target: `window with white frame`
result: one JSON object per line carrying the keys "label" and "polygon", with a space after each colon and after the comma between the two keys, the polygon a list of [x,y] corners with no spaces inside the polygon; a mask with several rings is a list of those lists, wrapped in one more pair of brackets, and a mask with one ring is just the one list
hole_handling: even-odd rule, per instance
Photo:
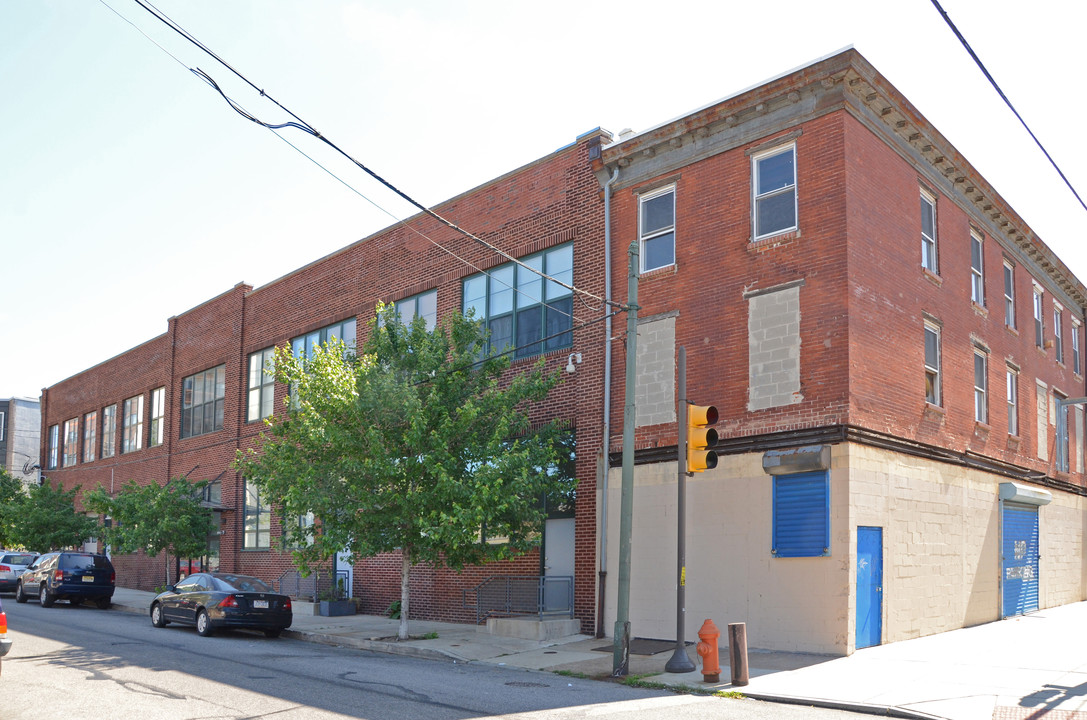
{"label": "window with white frame", "polygon": [[122,426],[122,453],[133,452],[142,449],[143,405],[143,394],[125,400],[123,405]]}
{"label": "window with white frame", "polygon": [[59,426],[54,424],[48,429],[48,452],[47,469],[56,469],[58,466],[59,442]]}
{"label": "window with white frame", "polygon": [[161,387],[151,391],[152,404],[150,430],[148,441],[148,447],[153,447],[161,445],[164,440],[165,396],[165,387]]}
{"label": "window with white frame", "polygon": [[793,230],[798,227],[797,216],[796,144],[790,144],[752,156],[754,240]]}
{"label": "window with white frame", "polygon": [[224,414],[225,380],[225,364],[183,378],[180,438],[188,438],[222,430]]}
{"label": "window with white frame", "polygon": [[924,329],[925,373],[925,392],[926,402],[935,405],[940,405],[941,401],[940,364],[940,329],[935,323],[925,322]]}
{"label": "window with white frame", "polygon": [[[515,357],[523,358],[572,345],[573,294],[565,285],[572,285],[573,245],[567,244],[521,259],[522,263],[538,273],[512,262],[463,280],[463,310],[466,315],[471,312],[476,320],[483,321],[490,334],[489,349],[497,354],[515,347]],[[559,281],[544,280],[539,273],[543,273]]]}
{"label": "window with white frame", "polygon": [[64,467],[75,465],[78,461],[78,441],[79,437],[78,428],[78,418],[72,418],[64,422],[63,435],[64,443],[62,459],[62,463]]}
{"label": "window with white frame", "polygon": [[1074,374],[1081,374],[1081,365],[1080,344],[1081,326],[1074,318],[1072,321],[1071,343],[1072,351],[1072,363]]}
{"label": "window with white frame", "polygon": [[395,303],[396,314],[399,321],[403,324],[408,325],[416,318],[423,318],[427,331],[432,331],[436,328],[437,314],[437,290],[433,290],[402,299]]}
{"label": "window with white frame", "polygon": [[985,306],[984,279],[984,265],[982,236],[976,230],[971,230],[971,300],[979,306]]}
{"label": "window with white frame", "polygon": [[245,482],[243,549],[270,549],[271,510],[263,498],[258,488],[253,484]]}
{"label": "window with white frame", "polygon": [[0,410],[0,443],[4,440],[6,429],[6,413]]}
{"label": "window with white frame", "polygon": [[84,425],[83,438],[83,462],[91,462],[95,460],[97,423],[98,417],[97,411],[93,411],[84,415],[83,421]]}
{"label": "window with white frame", "polygon": [[675,264],[675,185],[667,187],[639,196],[639,231],[641,271],[646,272]]}
{"label": "window with white frame", "polygon": [[979,349],[974,350],[974,391],[975,421],[984,424],[988,424],[988,394],[987,363],[988,357],[986,353]]}
{"label": "window with white frame", "polygon": [[1004,295],[1005,318],[1004,320],[1005,326],[1012,329],[1016,329],[1015,316],[1014,268],[1009,262],[1005,261],[1003,265]]}
{"label": "window with white frame", "polygon": [[922,236],[922,267],[937,275],[938,273],[937,239],[936,228],[936,200],[934,196],[922,189],[920,193],[921,226]]}
{"label": "window with white frame", "polygon": [[1035,342],[1037,347],[1044,348],[1044,322],[1043,299],[1043,291],[1039,286],[1035,285],[1033,289],[1033,307],[1035,330]]}
{"label": "window with white frame", "polygon": [[1063,346],[1063,308],[1058,304],[1054,302],[1053,319],[1054,341],[1056,358],[1057,362],[1063,364],[1064,360]]}
{"label": "window with white frame", "polygon": [[270,347],[249,355],[248,382],[247,422],[255,422],[271,416],[274,411],[274,393],[275,389],[274,368],[274,347]]}
{"label": "window with white frame", "polygon": [[1018,411],[1018,370],[1009,364],[1006,374],[1006,393],[1008,434],[1015,436],[1019,434]]}
{"label": "window with white frame", "polygon": [[116,405],[111,405],[103,409],[102,428],[101,451],[100,456],[103,458],[109,458],[114,456],[116,449]]}

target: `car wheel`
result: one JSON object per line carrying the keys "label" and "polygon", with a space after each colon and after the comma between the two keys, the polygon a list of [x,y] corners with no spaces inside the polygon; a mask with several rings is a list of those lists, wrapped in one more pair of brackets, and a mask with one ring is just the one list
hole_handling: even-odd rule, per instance
{"label": "car wheel", "polygon": [[165,627],[168,623],[165,619],[162,611],[162,607],[160,603],[155,603],[151,609],[151,622],[154,627],[159,628]]}
{"label": "car wheel", "polygon": [[265,636],[268,638],[277,638],[281,635],[282,631],[279,627],[274,629],[266,629],[263,631]]}
{"label": "car wheel", "polygon": [[47,608],[52,607],[55,601],[55,597],[49,590],[46,584],[43,583],[40,587],[39,598],[41,606]]}
{"label": "car wheel", "polygon": [[25,603],[28,601],[28,597],[25,593],[23,585],[20,581],[17,585],[15,593],[15,601],[18,603]]}
{"label": "car wheel", "polygon": [[196,627],[199,634],[204,637],[208,637],[212,635],[214,631],[211,625],[210,620],[206,611],[202,609],[198,613],[196,621]]}
{"label": "car wheel", "polygon": [[98,608],[104,610],[110,609],[111,605],[111,598],[107,597],[104,597],[96,599],[95,603]]}

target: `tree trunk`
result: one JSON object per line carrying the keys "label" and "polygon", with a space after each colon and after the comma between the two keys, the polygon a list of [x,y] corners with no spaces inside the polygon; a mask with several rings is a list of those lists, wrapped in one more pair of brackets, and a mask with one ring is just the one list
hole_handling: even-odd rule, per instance
{"label": "tree trunk", "polygon": [[172,584],[170,582],[169,563],[169,553],[164,551],[164,570],[165,586],[168,587]]}
{"label": "tree trunk", "polygon": [[398,635],[398,640],[408,640],[408,630],[409,598],[409,583],[411,563],[411,547],[403,547],[402,552],[401,585],[401,597],[400,620]]}

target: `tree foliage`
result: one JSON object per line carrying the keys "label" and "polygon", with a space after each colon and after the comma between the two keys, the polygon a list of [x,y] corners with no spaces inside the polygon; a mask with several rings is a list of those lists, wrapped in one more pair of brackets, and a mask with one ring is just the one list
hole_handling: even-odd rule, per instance
{"label": "tree foliage", "polygon": [[22,502],[26,497],[26,491],[22,482],[13,476],[5,469],[0,466],[0,548],[10,548],[19,545],[14,532],[14,522],[19,513]]}
{"label": "tree foliage", "polygon": [[80,489],[78,485],[66,491],[58,483],[55,487],[48,482],[31,487],[28,494],[17,499],[15,506],[15,516],[12,523],[12,532],[15,543],[39,552],[78,546],[97,533],[97,520],[75,510],[74,500]]}
{"label": "tree foliage", "polygon": [[[554,423],[532,427],[527,409],[544,398],[559,380],[556,373],[545,373],[542,361],[524,372],[510,375],[508,356],[484,355],[485,337],[480,324],[455,312],[432,332],[418,319],[409,325],[400,324],[392,306],[379,306],[379,317],[356,356],[335,342],[300,360],[286,348],[276,349],[275,379],[292,387],[287,413],[270,418],[259,447],[238,454],[237,468],[283,516],[284,539],[303,571],[347,548],[355,558],[398,550],[402,555],[401,637],[407,637],[408,573],[413,562],[459,567],[514,556],[537,546],[545,515],[543,498],[549,494],[572,495],[574,478],[558,471],[556,441],[563,429]],[[481,533],[509,541],[488,544]],[[311,512],[315,523],[296,522]]]}
{"label": "tree foliage", "polygon": [[[177,557],[199,557],[207,552],[209,533],[214,529],[211,510],[201,505],[202,493],[207,481],[191,482],[181,477],[174,477],[162,485],[153,482],[142,486],[131,480],[124,484],[116,496],[112,496],[100,486],[86,495],[84,501],[88,508],[111,518],[110,526],[102,528],[106,541],[115,552],[132,553],[143,550],[150,558],[164,551],[172,551]],[[165,577],[169,583],[168,554],[164,559]]]}

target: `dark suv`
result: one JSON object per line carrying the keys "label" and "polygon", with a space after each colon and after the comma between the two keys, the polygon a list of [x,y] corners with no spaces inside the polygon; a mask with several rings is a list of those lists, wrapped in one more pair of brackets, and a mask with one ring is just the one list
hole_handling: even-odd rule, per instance
{"label": "dark suv", "polygon": [[37,558],[20,577],[15,593],[16,602],[24,603],[31,597],[37,597],[43,607],[51,607],[57,599],[65,599],[75,604],[88,600],[93,600],[100,609],[109,609],[115,588],[115,571],[110,561],[105,555],[82,552],[61,551],[46,553]]}

